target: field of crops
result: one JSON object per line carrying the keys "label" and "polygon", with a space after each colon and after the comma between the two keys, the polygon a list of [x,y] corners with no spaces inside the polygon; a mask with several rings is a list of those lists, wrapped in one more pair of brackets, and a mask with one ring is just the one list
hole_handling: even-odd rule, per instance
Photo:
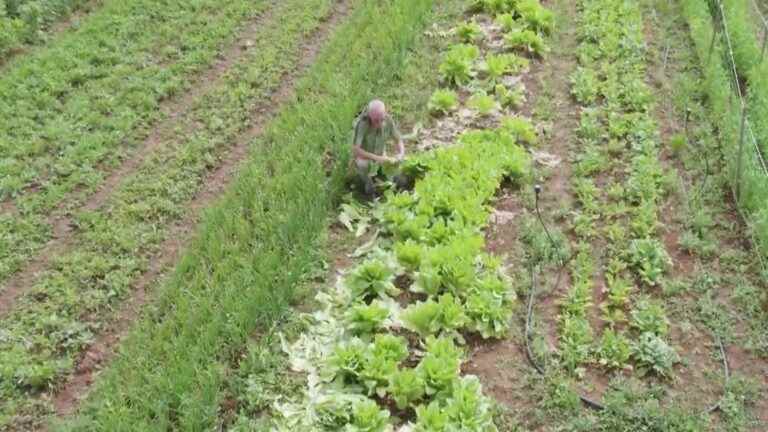
{"label": "field of crops", "polygon": [[[502,431],[633,432],[768,431],[768,82],[768,4],[760,0],[171,0],[0,0],[0,431],[286,431],[415,432]],[[371,99],[382,99],[401,130],[407,150],[404,161],[380,167],[385,174],[397,169],[399,181],[380,179],[374,199],[362,194],[351,165],[353,121]]]}

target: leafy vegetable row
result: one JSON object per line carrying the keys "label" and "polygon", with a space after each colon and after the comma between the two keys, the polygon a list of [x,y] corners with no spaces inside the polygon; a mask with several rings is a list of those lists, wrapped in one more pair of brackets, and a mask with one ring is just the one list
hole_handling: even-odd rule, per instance
{"label": "leafy vegetable row", "polygon": [[[577,52],[579,66],[572,76],[572,95],[584,106],[578,131],[579,145],[575,158],[573,192],[580,206],[573,219],[573,229],[580,241],[571,267],[573,284],[561,303],[560,332],[561,363],[570,370],[581,374],[581,365],[593,361],[609,369],[628,367],[631,359],[642,372],[651,371],[664,375],[669,374],[678,357],[662,338],[667,334],[668,322],[662,307],[646,295],[638,297],[632,310],[627,313],[634,293],[659,285],[671,262],[663,244],[657,239],[659,207],[665,194],[666,180],[658,159],[658,131],[652,117],[653,97],[645,82],[645,47],[643,41],[642,17],[638,6],[621,0],[584,0],[580,2],[579,45]],[[605,285],[605,301],[600,305],[601,319],[607,326],[599,340],[595,342],[589,311],[592,305],[596,271],[600,272]],[[604,268],[596,268],[594,244],[605,251],[600,260]],[[630,330],[637,336],[635,342],[626,337]],[[613,180],[602,180],[607,173]]]}

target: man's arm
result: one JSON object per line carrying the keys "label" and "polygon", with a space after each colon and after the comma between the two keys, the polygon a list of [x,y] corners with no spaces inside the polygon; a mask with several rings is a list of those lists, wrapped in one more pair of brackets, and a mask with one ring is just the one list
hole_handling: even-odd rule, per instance
{"label": "man's arm", "polygon": [[353,148],[353,152],[356,158],[370,160],[381,163],[391,162],[394,160],[389,157],[377,155],[368,152],[364,150],[361,146],[355,145]]}

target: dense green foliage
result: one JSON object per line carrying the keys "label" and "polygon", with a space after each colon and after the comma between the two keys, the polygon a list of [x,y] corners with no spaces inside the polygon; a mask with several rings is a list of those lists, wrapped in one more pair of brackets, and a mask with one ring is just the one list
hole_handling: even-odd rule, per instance
{"label": "dense green foliage", "polygon": [[[41,275],[27,295],[19,299],[13,310],[2,320],[5,337],[0,341],[2,415],[16,418],[14,422],[23,421],[24,413],[35,410],[37,394],[54,388],[72,369],[81,352],[112,317],[110,310],[129,294],[140,273],[146,270],[160,243],[167,239],[175,223],[184,216],[189,202],[202,187],[201,183],[225,150],[235,144],[240,134],[250,123],[254,103],[264,105],[271,92],[279,86],[281,77],[298,64],[302,37],[317,27],[322,19],[328,15],[332,2],[325,0],[312,0],[312,13],[307,13],[308,1],[292,0],[282,3],[275,11],[275,20],[265,22],[260,34],[266,36],[206,94],[194,102],[183,123],[184,130],[163,142],[164,146],[148,157],[133,175],[126,177],[110,198],[105,209],[79,213],[77,220],[81,232],[74,236],[72,248],[58,256],[53,267]],[[42,405],[41,412],[50,410]]]}
{"label": "dense green foliage", "polygon": [[[349,122],[365,102],[395,80],[415,36],[422,28],[432,2],[425,0],[416,2],[399,0],[381,8],[374,0],[357,4],[348,23],[339,28],[306,79],[300,81],[296,101],[275,120],[260,139],[232,190],[208,213],[198,238],[161,294],[159,305],[124,344],[123,352],[98,385],[77,423],[85,430],[165,430],[170,427],[188,430],[207,429],[216,423],[223,373],[219,361],[225,362],[242,347],[247,336],[260,325],[269,325],[281,315],[294,295],[293,289],[317,260],[317,247],[331,204],[338,195],[341,177],[346,171]],[[329,177],[322,162],[325,152],[338,155]],[[370,412],[360,407],[360,417],[370,418]]]}
{"label": "dense green foliage", "polygon": [[188,89],[194,76],[214,62],[220,49],[229,42],[247,20],[266,10],[269,2],[237,0],[225,4],[212,0],[156,2],[147,0],[112,1],[87,18],[76,31],[64,34],[44,48],[4,66],[0,79],[0,201],[10,203],[18,211],[0,213],[0,284],[43,246],[52,234],[50,214],[77,210],[80,203],[103,182],[105,175],[126,157],[135,156],[136,147],[145,139],[150,126],[166,115],[160,108],[163,101]]}

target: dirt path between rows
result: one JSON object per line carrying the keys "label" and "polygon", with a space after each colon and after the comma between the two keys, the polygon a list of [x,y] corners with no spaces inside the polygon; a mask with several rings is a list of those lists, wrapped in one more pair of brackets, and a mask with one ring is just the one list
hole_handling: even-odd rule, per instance
{"label": "dirt path between rows", "polygon": [[235,144],[223,157],[220,165],[206,177],[204,190],[200,191],[190,204],[187,216],[173,226],[167,239],[160,247],[148,270],[136,283],[131,297],[123,303],[107,331],[97,336],[95,341],[82,355],[75,372],[53,397],[52,402],[58,417],[70,415],[77,409],[79,402],[86,394],[97,373],[114,357],[117,345],[128,333],[146,303],[150,300],[149,287],[157,282],[166,270],[177,261],[182,251],[192,238],[202,210],[212,204],[227,188],[242,161],[246,158],[253,140],[262,133],[266,125],[279,111],[281,107],[293,99],[297,80],[309,69],[336,26],[348,16],[351,9],[352,0],[341,0],[336,3],[330,16],[312,33],[306,36],[301,45],[298,65],[282,77],[280,87],[275,90],[270,99],[259,104],[253,113],[253,121],[250,127],[238,137]]}
{"label": "dirt path between rows", "polygon": [[[212,90],[230,69],[249,54],[249,47],[263,24],[272,18],[277,0],[272,0],[271,5],[253,19],[247,25],[234,42],[219,55],[219,60],[208,69],[193,79],[189,91],[163,103],[160,108],[165,118],[155,125],[141,144],[133,152],[133,157],[126,160],[108,174],[100,187],[79,206],[80,210],[91,211],[99,209],[104,206],[123,180],[136,172],[147,158],[168,142],[177,127],[183,124],[183,119],[189,114],[194,102]],[[34,257],[29,260],[25,266],[6,281],[4,289],[0,291],[0,318],[7,314],[19,298],[32,288],[39,277],[51,266],[53,259],[68,250],[74,243],[76,232],[73,225],[74,219],[71,215],[63,214],[64,201],[59,208],[47,220],[52,230],[52,237]]]}

